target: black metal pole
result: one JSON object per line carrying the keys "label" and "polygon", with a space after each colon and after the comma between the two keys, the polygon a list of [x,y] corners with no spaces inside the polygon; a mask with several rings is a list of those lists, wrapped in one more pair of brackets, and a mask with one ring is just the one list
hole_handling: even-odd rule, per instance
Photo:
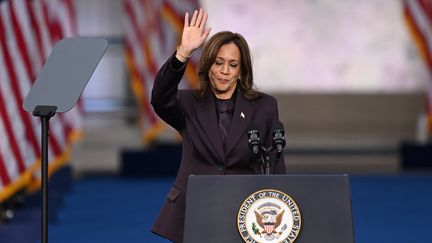
{"label": "black metal pole", "polygon": [[42,189],[41,208],[41,243],[48,243],[48,160],[48,148],[49,126],[49,119],[56,114],[57,106],[36,106],[32,114],[41,118],[42,127],[41,132],[41,140],[42,144],[41,149],[41,185]]}
{"label": "black metal pole", "polygon": [[49,122],[50,116],[41,116],[42,126],[42,130],[41,134],[42,140],[42,152],[41,156],[42,164],[41,171],[42,177],[41,181],[42,185],[42,202],[41,200],[42,205],[41,222],[42,229],[41,233],[42,243],[48,243],[48,146],[49,126]]}
{"label": "black metal pole", "polygon": [[272,146],[268,148],[267,148],[263,146],[261,148],[262,153],[261,155],[262,165],[264,172],[265,175],[270,175],[271,173],[271,171],[270,152],[273,151],[273,147]]}
{"label": "black metal pole", "polygon": [[265,173],[266,175],[270,175],[271,174],[270,167],[270,157],[267,155],[264,156],[265,162]]}

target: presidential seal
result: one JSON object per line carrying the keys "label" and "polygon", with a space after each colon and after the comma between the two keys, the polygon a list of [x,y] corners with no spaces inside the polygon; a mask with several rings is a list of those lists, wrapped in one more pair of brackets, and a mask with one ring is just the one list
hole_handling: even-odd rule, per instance
{"label": "presidential seal", "polygon": [[301,216],[299,208],[294,200],[286,194],[280,191],[272,189],[264,189],[256,192],[252,194],[244,201],[239,210],[237,220],[238,231],[245,242],[252,243],[290,243],[294,242],[300,232],[301,224]]}

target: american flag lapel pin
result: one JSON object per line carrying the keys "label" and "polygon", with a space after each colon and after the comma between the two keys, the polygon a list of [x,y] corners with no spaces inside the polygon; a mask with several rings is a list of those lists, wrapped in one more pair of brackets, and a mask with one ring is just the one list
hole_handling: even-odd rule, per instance
{"label": "american flag lapel pin", "polygon": [[245,117],[244,113],[242,112],[241,111],[240,117],[244,119]]}

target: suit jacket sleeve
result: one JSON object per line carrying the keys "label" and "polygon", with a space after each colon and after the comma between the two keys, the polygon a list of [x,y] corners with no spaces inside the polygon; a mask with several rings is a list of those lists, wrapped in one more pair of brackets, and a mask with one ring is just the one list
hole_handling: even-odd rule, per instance
{"label": "suit jacket sleeve", "polygon": [[179,66],[176,62],[181,62],[175,59],[175,54],[173,54],[164,64],[159,71],[155,79],[152,91],[151,98],[151,103],[155,111],[161,119],[177,130],[181,131],[183,124],[183,118],[184,112],[179,97],[178,86],[184,74],[186,68],[187,62]]}

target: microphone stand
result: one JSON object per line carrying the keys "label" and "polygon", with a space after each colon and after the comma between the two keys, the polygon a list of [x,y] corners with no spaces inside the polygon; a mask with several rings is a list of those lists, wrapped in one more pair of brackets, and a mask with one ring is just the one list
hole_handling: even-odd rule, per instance
{"label": "microphone stand", "polygon": [[273,169],[273,172],[277,164],[280,160],[281,156],[283,152],[277,152],[275,158]]}
{"label": "microphone stand", "polygon": [[263,174],[268,175],[272,174],[271,171],[271,163],[269,154],[274,150],[273,146],[271,146],[268,148],[267,148],[263,146],[261,148],[262,153],[261,154],[260,161],[262,166],[262,170]]}
{"label": "microphone stand", "polygon": [[276,165],[279,161],[281,157],[282,153],[283,152],[277,152],[275,158],[273,165],[273,171],[271,169],[271,164],[270,153],[276,149],[272,146],[268,147],[270,148],[266,148],[263,146],[262,145],[261,150],[262,152],[260,157],[259,160],[261,163],[262,174],[266,175],[270,175],[274,173],[271,172],[273,172]]}

